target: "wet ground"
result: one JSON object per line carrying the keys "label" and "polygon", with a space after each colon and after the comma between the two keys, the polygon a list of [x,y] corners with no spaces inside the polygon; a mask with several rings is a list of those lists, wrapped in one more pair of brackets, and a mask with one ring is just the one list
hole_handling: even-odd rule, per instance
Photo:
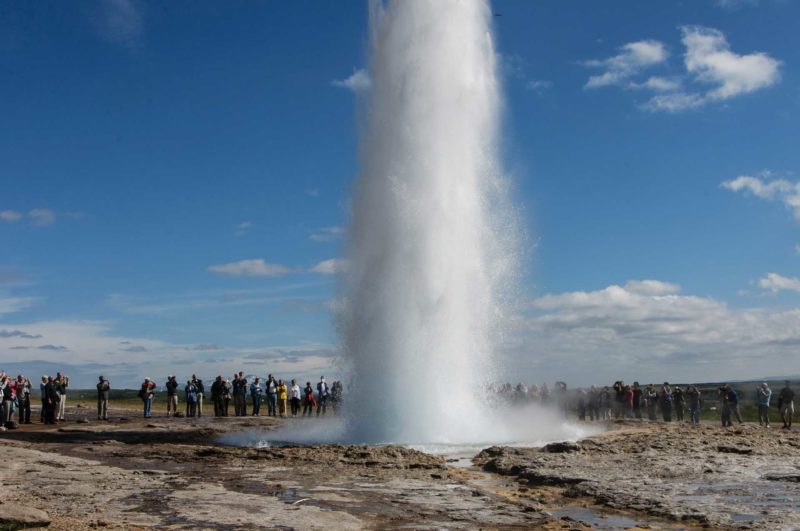
{"label": "wet ground", "polygon": [[625,423],[608,425],[609,431],[578,443],[546,448],[487,448],[472,464],[453,456],[433,455],[399,446],[291,445],[265,448],[235,447],[219,443],[235,432],[276,429],[283,422],[267,418],[139,419],[119,410],[111,423],[71,421],[53,428],[34,425],[0,435],[0,483],[18,488],[0,490],[0,515],[27,508],[46,511],[52,529],[124,528],[217,529],[460,529],[671,529],[722,528],[795,529],[799,520],[800,441],[796,435],[745,427],[730,432],[713,427],[672,426]]}

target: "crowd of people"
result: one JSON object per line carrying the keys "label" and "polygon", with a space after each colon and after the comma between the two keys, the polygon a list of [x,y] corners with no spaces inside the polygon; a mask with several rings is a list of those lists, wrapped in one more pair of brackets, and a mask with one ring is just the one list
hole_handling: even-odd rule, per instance
{"label": "crowd of people", "polygon": [[[0,431],[4,431],[10,425],[31,423],[31,408],[34,390],[32,381],[23,375],[13,376],[0,371]],[[45,424],[54,424],[65,419],[67,389],[69,385],[69,378],[59,371],[55,377],[45,375],[41,377],[40,388],[41,407],[40,412],[40,421]],[[17,414],[17,421],[13,421],[15,413]]]}
{"label": "crowd of people", "polygon": [[[203,380],[193,374],[183,386],[182,393],[185,411],[178,411],[181,385],[174,374],[167,376],[162,390],[153,379],[145,378],[137,395],[143,402],[143,417],[152,418],[154,401],[159,393],[166,394],[166,415],[176,417],[203,417],[204,400],[208,392],[215,417],[227,417],[233,403],[233,416],[261,416],[262,406],[266,402],[266,415],[276,417],[305,417],[326,415],[329,405],[334,415],[338,415],[343,404],[343,386],[340,380],[329,385],[323,375],[314,387],[308,380],[303,387],[294,379],[286,381],[269,374],[262,384],[262,378],[255,376],[247,377],[240,371],[230,380],[218,375],[207,390]],[[502,404],[535,403],[558,408],[565,416],[572,409],[581,421],[597,421],[628,418],[699,423],[705,397],[697,385],[673,386],[669,384],[641,386],[638,381],[630,385],[621,380],[610,386],[581,388],[569,395],[566,382],[556,382],[552,393],[547,384],[530,386],[505,384],[497,388],[490,386],[489,394]],[[31,380],[22,375],[16,377],[0,372],[0,430],[31,422],[31,408],[34,390]],[[69,377],[59,371],[55,377],[43,375],[39,387],[41,403],[40,421],[46,425],[65,420],[66,402]],[[786,380],[775,401],[768,382],[761,383],[754,392],[754,401],[758,408],[758,419],[761,426],[770,427],[770,406],[776,404],[784,429],[791,429],[794,410],[794,391]],[[716,408],[724,427],[743,422],[740,393],[729,384],[725,384],[716,389]],[[97,420],[107,420],[111,383],[101,374],[97,384]]]}
{"label": "crowd of people", "polygon": [[[251,381],[240,371],[229,380],[219,374],[208,388],[215,417],[228,417],[233,402],[233,416],[248,416],[248,405],[252,416],[260,416],[262,403],[266,402],[266,415],[276,417],[319,416],[327,414],[329,404],[334,415],[339,413],[343,398],[343,386],[341,381],[334,381],[330,386],[323,375],[314,388],[309,380],[302,389],[296,379],[286,382],[269,374],[263,384],[260,377],[253,376]],[[174,375],[169,375],[164,386],[167,399],[167,416],[201,417],[203,413],[203,406],[206,395],[206,387],[203,381],[193,374],[183,388],[183,399],[186,405],[185,414],[177,411],[179,399],[179,383]],[[151,418],[153,402],[157,394],[158,387],[155,381],[146,377],[140,388],[138,395],[143,402],[143,413],[145,418]]]}

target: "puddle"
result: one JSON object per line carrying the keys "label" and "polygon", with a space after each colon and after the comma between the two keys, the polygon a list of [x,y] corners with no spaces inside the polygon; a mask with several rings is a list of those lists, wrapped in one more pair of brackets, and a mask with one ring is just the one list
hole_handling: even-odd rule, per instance
{"label": "puddle", "polygon": [[585,523],[594,529],[601,530],[619,530],[645,526],[662,528],[663,527],[671,527],[669,523],[650,520],[636,519],[626,516],[601,512],[592,508],[582,507],[572,507],[569,506],[556,509],[548,510],[547,512],[557,518],[567,517],[573,520]]}

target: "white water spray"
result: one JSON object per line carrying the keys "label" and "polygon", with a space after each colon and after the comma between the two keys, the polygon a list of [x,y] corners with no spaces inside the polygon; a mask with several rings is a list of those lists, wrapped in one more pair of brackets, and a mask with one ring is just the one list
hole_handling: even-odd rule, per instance
{"label": "white water spray", "polygon": [[492,16],[488,3],[481,0],[402,0],[373,6],[371,86],[368,96],[365,130],[360,145],[360,173],[356,186],[349,242],[349,270],[345,278],[346,301],[340,324],[352,381],[348,440],[368,442],[440,443],[480,442],[505,439],[487,409],[487,382],[492,380],[493,335],[500,306],[500,294],[516,261],[513,230],[509,230],[497,155],[497,140],[501,100],[490,23]]}

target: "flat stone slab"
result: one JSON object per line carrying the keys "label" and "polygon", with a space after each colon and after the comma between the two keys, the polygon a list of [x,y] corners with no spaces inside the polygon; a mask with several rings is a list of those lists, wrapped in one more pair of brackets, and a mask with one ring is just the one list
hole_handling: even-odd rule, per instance
{"label": "flat stone slab", "polygon": [[0,527],[16,528],[43,527],[49,526],[51,521],[47,513],[39,509],[24,506],[12,503],[2,503],[0,506]]}

